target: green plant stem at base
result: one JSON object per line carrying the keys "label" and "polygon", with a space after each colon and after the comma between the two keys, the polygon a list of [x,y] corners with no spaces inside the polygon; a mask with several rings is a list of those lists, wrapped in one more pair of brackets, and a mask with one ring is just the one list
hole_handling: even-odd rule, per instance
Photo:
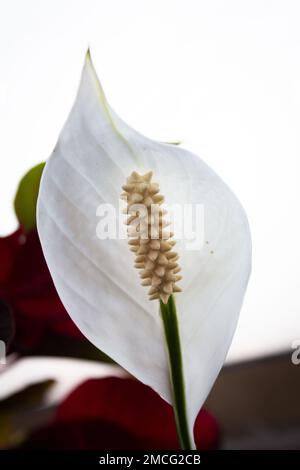
{"label": "green plant stem at base", "polygon": [[185,388],[184,384],[183,365],[181,349],[179,332],[177,316],[175,302],[173,296],[171,295],[166,305],[160,299],[160,309],[163,323],[169,358],[170,369],[170,373],[173,395],[173,405],[176,423],[177,432],[182,450],[190,450],[193,448],[190,437],[186,409]]}

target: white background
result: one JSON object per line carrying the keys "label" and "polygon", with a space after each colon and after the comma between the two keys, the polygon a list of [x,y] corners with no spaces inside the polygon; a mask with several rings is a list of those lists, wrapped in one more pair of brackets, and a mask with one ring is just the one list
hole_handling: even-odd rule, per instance
{"label": "white background", "polygon": [[16,226],[12,208],[12,201],[17,183],[26,170],[49,156],[75,97],[85,52],[90,45],[94,62],[110,103],[122,118],[145,135],[162,141],[181,140],[184,146],[197,153],[232,187],[248,212],[253,238],[253,273],[236,335],[229,355],[230,359],[247,358],[291,348],[292,341],[300,337],[300,246],[299,202],[300,198],[299,172],[300,146],[300,1],[229,0],[225,1],[175,0],[1,0],[0,9],[0,234],[10,233]]}

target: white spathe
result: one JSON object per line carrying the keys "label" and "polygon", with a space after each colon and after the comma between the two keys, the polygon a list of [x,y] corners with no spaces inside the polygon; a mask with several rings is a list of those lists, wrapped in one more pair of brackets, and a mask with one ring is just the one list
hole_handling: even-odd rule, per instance
{"label": "white spathe", "polygon": [[191,430],[196,417],[223,364],[235,330],[251,267],[251,242],[247,218],[238,200],[218,176],[197,156],[179,147],[152,141],[129,127],[113,112],[107,102],[88,53],[86,59],[76,101],[43,174],[38,201],[38,229],[45,257],[59,295],[72,319],[89,340],[140,380],[154,389],[168,402],[172,402],[168,363],[158,303],[148,301],[147,289],[141,287],[138,273],[134,267],[134,257],[125,239],[100,240],[95,233],[99,219],[96,213],[99,204],[109,203],[118,208],[121,187],[133,170],[141,174],[152,170],[168,205],[194,203],[204,204],[204,219],[205,241],[203,248],[191,251],[186,249],[186,242],[179,240],[175,248],[179,253],[183,279],[179,284],[184,291],[176,296],[183,356],[189,423]]}

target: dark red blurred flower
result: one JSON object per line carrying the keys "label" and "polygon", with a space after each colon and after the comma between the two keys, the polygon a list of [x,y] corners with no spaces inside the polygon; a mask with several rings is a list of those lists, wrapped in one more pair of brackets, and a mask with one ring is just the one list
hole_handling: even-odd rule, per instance
{"label": "dark red blurred flower", "polygon": [[0,292],[2,292],[3,286],[5,286],[8,281],[9,277],[14,265],[14,262],[22,245],[21,240],[22,242],[23,235],[21,229],[20,229],[15,232],[9,236],[5,237],[0,237]]}
{"label": "dark red blurred flower", "polygon": [[[92,450],[175,450],[179,448],[172,408],[150,388],[133,379],[110,378],[89,380],[80,386],[59,406],[54,420],[49,426],[34,433],[23,447],[27,449],[69,449]],[[198,415],[195,426],[195,437],[197,448],[202,450],[218,448],[219,430],[216,420],[207,411],[203,410]]]}
{"label": "dark red blurred flower", "polygon": [[36,229],[25,235],[20,229],[10,236],[0,239],[0,298],[10,304],[14,317],[16,329],[12,349],[22,354],[31,353],[42,347],[46,337],[50,335],[65,335],[77,338],[83,338],[80,332],[70,318],[60,300],[54,286],[43,255],[38,235]]}

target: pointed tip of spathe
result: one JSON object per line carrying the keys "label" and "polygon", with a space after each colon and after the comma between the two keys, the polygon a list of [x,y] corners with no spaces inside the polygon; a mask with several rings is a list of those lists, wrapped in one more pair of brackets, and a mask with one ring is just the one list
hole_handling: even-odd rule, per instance
{"label": "pointed tip of spathe", "polygon": [[82,73],[82,77],[86,76],[87,75],[92,77],[96,82],[99,81],[99,80],[96,73],[95,68],[92,61],[91,54],[89,46],[86,51],[85,56]]}
{"label": "pointed tip of spathe", "polygon": [[[85,54],[84,67],[93,71],[94,75],[96,75],[97,76],[94,64],[92,58],[90,46],[88,46],[88,47]],[[98,77],[97,78],[98,80]]]}
{"label": "pointed tip of spathe", "polygon": [[85,63],[90,63],[91,65],[92,61],[90,47],[88,47],[86,51],[85,58]]}
{"label": "pointed tip of spathe", "polygon": [[90,48],[89,46],[86,51],[84,65],[82,73],[82,79],[87,76],[91,78],[94,84],[99,97],[102,104],[104,106],[106,102],[106,99],[102,87],[92,60]]}
{"label": "pointed tip of spathe", "polygon": [[89,71],[93,76],[97,76],[93,63],[91,55],[90,47],[88,47],[86,51],[84,60],[83,69],[83,73]]}

